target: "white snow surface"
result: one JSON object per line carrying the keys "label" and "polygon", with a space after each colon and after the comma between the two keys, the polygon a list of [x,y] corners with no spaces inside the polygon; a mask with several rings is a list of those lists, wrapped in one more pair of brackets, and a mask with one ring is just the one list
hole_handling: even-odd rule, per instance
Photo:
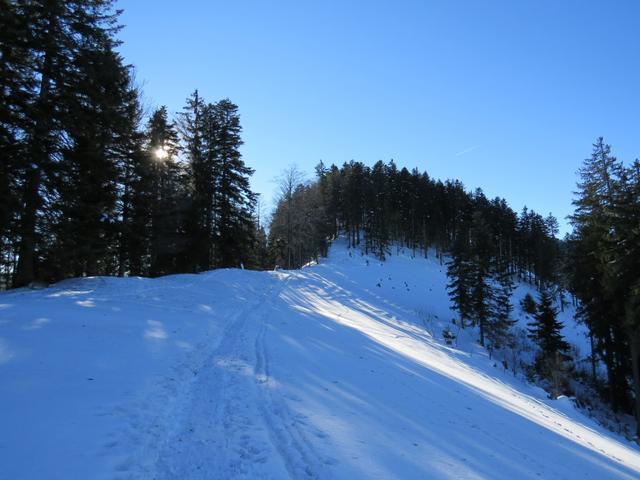
{"label": "white snow surface", "polygon": [[[443,343],[440,330],[453,319],[445,289],[445,269],[436,259],[411,258],[410,252],[392,256],[383,263],[336,242],[328,259],[299,271],[277,272],[219,270],[197,275],[178,275],[155,279],[84,278],[66,281],[41,291],[17,290],[0,294],[0,479],[425,479],[640,479],[640,452],[636,446],[599,427],[575,409],[569,399],[549,400],[545,392],[506,373],[475,342],[474,331],[462,336],[455,347]],[[584,343],[583,332],[566,314],[567,335]],[[522,296],[527,289],[522,285],[515,296]]]}

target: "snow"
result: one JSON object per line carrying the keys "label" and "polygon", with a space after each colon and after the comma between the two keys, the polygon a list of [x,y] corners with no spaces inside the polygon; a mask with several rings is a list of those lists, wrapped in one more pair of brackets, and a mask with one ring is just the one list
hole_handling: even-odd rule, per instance
{"label": "snow", "polygon": [[[453,317],[445,291],[446,270],[433,256],[412,258],[408,250],[381,262],[336,243],[329,258],[298,271],[259,272],[231,270],[149,279],[84,278],[62,282],[44,291],[17,290],[0,295],[0,479],[26,479],[313,478],[323,479],[388,478],[419,479],[639,478],[640,452],[636,446],[602,429],[575,409],[570,399],[549,400],[544,391],[506,373],[475,342],[477,332],[465,331],[454,345],[446,345],[441,334]],[[569,310],[563,316],[568,337],[588,349],[583,328],[571,320]],[[520,285],[514,300],[524,295],[529,287]]]}

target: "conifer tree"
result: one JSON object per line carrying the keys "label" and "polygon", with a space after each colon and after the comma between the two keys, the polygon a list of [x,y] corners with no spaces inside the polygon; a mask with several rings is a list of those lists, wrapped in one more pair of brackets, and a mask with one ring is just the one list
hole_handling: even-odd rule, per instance
{"label": "conifer tree", "polygon": [[557,310],[553,305],[553,296],[545,285],[541,291],[533,321],[528,324],[528,336],[538,345],[540,352],[536,360],[536,365],[539,373],[553,381],[554,397],[559,396],[562,371],[564,367],[564,357],[569,348],[561,333],[563,326],[561,322],[557,320]]}
{"label": "conifer tree", "polygon": [[223,99],[214,105],[212,111],[217,128],[217,144],[215,145],[216,177],[215,181],[216,185],[214,201],[214,214],[216,221],[216,241],[218,248],[218,265],[224,267],[238,266],[241,262],[246,261],[246,253],[254,241],[254,225],[252,216],[256,201],[256,197],[250,188],[249,180],[254,171],[246,165],[242,159],[239,148],[242,145],[240,119],[237,106],[227,99]]}
{"label": "conifer tree", "polygon": [[491,319],[489,323],[488,335],[492,348],[501,348],[507,345],[510,340],[510,329],[515,324],[515,320],[511,316],[513,309],[511,302],[511,298],[514,287],[506,258],[495,258],[493,276],[495,288],[494,289],[492,311]]}
{"label": "conifer tree", "polygon": [[532,323],[528,323],[529,338],[536,342],[545,357],[553,357],[558,352],[565,352],[569,347],[561,333],[563,326],[557,318],[558,311],[553,304],[553,298],[548,289],[544,286],[540,293]]}
{"label": "conifer tree", "polygon": [[147,214],[147,224],[149,228],[146,234],[149,244],[149,275],[156,276],[179,271],[178,257],[184,248],[181,232],[184,212],[182,173],[180,165],[175,162],[178,151],[178,136],[174,124],[169,121],[166,107],[162,106],[151,115],[147,126],[145,156],[146,162],[143,177],[147,191],[139,193],[146,195],[148,212],[139,212],[143,215]]}
{"label": "conifer tree", "polygon": [[189,270],[197,272],[211,268],[213,264],[213,198],[215,185],[213,181],[214,174],[213,159],[213,154],[207,144],[211,144],[215,142],[214,130],[212,126],[208,127],[206,115],[207,105],[196,89],[189,98],[180,115],[178,124],[181,137],[189,167],[191,182],[191,198],[186,227],[190,253]]}
{"label": "conifer tree", "polygon": [[470,230],[471,242],[472,285],[471,290],[473,321],[479,326],[480,340],[480,345],[485,346],[485,336],[491,316],[491,309],[494,299],[494,293],[490,284],[491,278],[490,262],[491,256],[491,243],[490,232],[481,212],[477,211],[473,215],[472,225]]}
{"label": "conifer tree", "polygon": [[628,386],[628,378],[632,370],[628,346],[629,333],[625,326],[625,312],[624,289],[616,290],[621,284],[609,276],[613,259],[610,254],[621,248],[615,237],[618,196],[622,188],[623,165],[611,153],[611,148],[599,137],[593,147],[593,152],[580,169],[577,197],[574,202],[576,208],[571,220],[574,226],[573,249],[572,288],[580,301],[578,314],[587,325],[594,340],[596,350],[606,365],[609,400],[614,410],[628,410],[630,406],[630,394]]}
{"label": "conifer tree", "polygon": [[76,72],[65,81],[66,109],[62,117],[65,143],[60,150],[60,161],[50,170],[48,182],[54,193],[53,199],[47,198],[49,211],[59,211],[59,217],[47,216],[50,222],[48,230],[40,229],[53,244],[41,253],[48,276],[59,277],[118,273],[119,267],[119,215],[118,200],[120,193],[121,159],[126,153],[129,134],[128,128],[135,128],[128,117],[129,111],[126,107],[131,93],[131,83],[129,71],[115,50],[115,43],[106,30],[89,28],[83,32],[84,37],[72,60]]}
{"label": "conifer tree", "polygon": [[470,258],[468,241],[465,235],[460,234],[454,243],[450,255],[450,260],[447,265],[447,275],[449,279],[447,286],[447,290],[454,310],[459,313],[459,319],[460,325],[463,329],[473,317],[473,311],[471,294],[472,288],[472,266],[470,262]]}
{"label": "conifer tree", "polygon": [[140,127],[143,116],[139,98],[139,92],[135,87],[130,86],[126,100],[122,106],[123,110],[123,120],[118,147],[114,151],[119,158],[120,183],[119,200],[119,214],[120,218],[119,239],[119,265],[118,272],[119,276],[143,274],[142,267],[142,246],[145,240],[139,226],[136,222],[136,209],[138,201],[138,187],[141,182],[141,176],[144,172],[145,156],[143,149],[144,137]]}
{"label": "conifer tree", "polygon": [[615,304],[622,317],[621,323],[628,342],[630,370],[634,392],[634,410],[637,422],[637,433],[640,433],[640,162],[636,159],[630,166],[621,170],[616,180],[612,204],[610,208],[610,228],[608,232],[609,238],[606,244],[606,248],[602,253],[602,272],[606,288],[605,292]]}
{"label": "conifer tree", "polygon": [[521,301],[521,307],[523,311],[528,315],[532,316],[536,314],[537,309],[537,305],[535,300],[531,294],[527,293]]}

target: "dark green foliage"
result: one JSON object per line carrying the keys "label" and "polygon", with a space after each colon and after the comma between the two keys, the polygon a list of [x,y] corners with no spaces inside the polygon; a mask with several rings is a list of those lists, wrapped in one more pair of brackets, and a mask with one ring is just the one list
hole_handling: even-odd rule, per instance
{"label": "dark green foliage", "polygon": [[240,137],[241,129],[239,121],[238,107],[226,98],[209,107],[210,123],[215,125],[215,144],[209,147],[215,153],[214,181],[215,189],[213,213],[216,223],[214,241],[217,247],[216,265],[224,267],[237,267],[247,260],[250,247],[254,240],[254,225],[252,216],[256,198],[254,193],[250,190],[249,177],[253,174],[253,170],[245,165],[238,150],[243,143]]}
{"label": "dark green foliage", "polygon": [[121,141],[121,126],[128,123],[127,110],[122,108],[129,92],[129,75],[120,58],[106,44],[102,50],[92,50],[84,52],[77,58],[79,69],[83,74],[77,76],[77,83],[72,86],[73,92],[82,92],[82,96],[76,97],[71,104],[76,121],[66,127],[67,145],[61,148],[61,159],[56,169],[56,175],[52,182],[56,196],[50,208],[59,211],[59,217],[51,226],[54,244],[51,251],[46,254],[45,261],[50,274],[60,277],[117,273],[118,258],[116,249],[118,234],[119,213],[117,206],[120,176],[118,148]]}
{"label": "dark green foliage", "polygon": [[250,259],[256,240],[256,224],[253,216],[256,200],[255,194],[250,190],[249,179],[253,172],[242,160],[239,149],[242,144],[238,107],[227,99],[207,104],[196,90],[188,100],[181,117],[180,123],[192,179],[191,207],[187,224],[191,255],[191,269],[198,271],[218,267],[237,267]]}
{"label": "dark green foliage", "polygon": [[510,330],[515,322],[511,315],[513,311],[513,306],[510,302],[514,287],[506,258],[499,258],[494,259],[493,271],[494,289],[492,311],[491,319],[489,323],[488,336],[492,348],[501,348],[509,345],[513,339]]}
{"label": "dark green foliage", "polygon": [[[78,265],[67,266],[60,254],[59,239],[62,229],[81,230],[80,224],[90,225],[97,230],[89,245],[79,239],[77,244],[88,257],[83,269],[93,270],[97,262],[95,255],[105,254],[106,245],[113,234],[109,219],[113,204],[113,177],[117,176],[117,169],[110,160],[109,150],[119,143],[116,121],[124,84],[128,84],[128,72],[114,52],[116,24],[110,1],[72,1],[52,0],[48,1],[3,1],[0,46],[2,53],[1,83],[0,150],[9,167],[0,181],[0,188],[6,189],[8,201],[2,216],[8,220],[3,229],[11,228],[11,245],[3,244],[3,256],[17,258],[17,264],[12,269],[14,286],[25,285],[35,278],[59,275],[62,269],[78,271]],[[95,179],[104,191],[100,198],[93,198],[94,193],[77,191],[81,199],[61,196],[71,191],[69,179],[75,176]],[[88,200],[97,202],[92,212],[78,213],[78,205]],[[68,221],[62,210],[75,216]],[[92,158],[96,161],[83,161],[80,157]]]}
{"label": "dark green foliage", "polygon": [[472,279],[473,270],[471,265],[468,239],[460,234],[454,243],[450,253],[450,260],[447,264],[447,274],[449,281],[447,288],[453,308],[460,314],[459,322],[463,328],[469,324],[473,316],[473,310],[471,301]]}
{"label": "dark green foliage", "polygon": [[130,244],[129,269],[130,274],[155,276],[176,272],[185,271],[186,241],[184,234],[187,204],[187,177],[184,167],[177,161],[178,147],[178,137],[175,127],[170,121],[165,107],[161,107],[150,116],[144,136],[144,145],[142,154],[134,168],[134,180],[131,185],[131,212],[129,223]]}
{"label": "dark green foliage", "polygon": [[[569,287],[579,301],[579,318],[588,325],[595,353],[607,367],[607,385],[608,399],[615,410],[631,411],[634,396],[636,418],[640,421],[640,314],[638,309],[640,294],[639,228],[640,224],[640,185],[638,161],[626,167],[611,154],[611,149],[600,137],[595,144],[590,158],[585,161],[581,169],[574,214],[571,219],[575,229],[568,242],[568,259],[566,268],[569,280]],[[635,391],[631,396],[629,378]]]}
{"label": "dark green foliage", "polygon": [[[441,259],[444,252],[450,249],[454,240],[460,236],[468,238],[474,213],[480,211],[489,241],[490,258],[499,257],[505,261],[509,272],[524,271],[530,267],[532,282],[551,281],[556,275],[553,260],[558,243],[553,229],[540,227],[533,241],[529,232],[531,221],[521,222],[503,199],[488,200],[480,190],[474,194],[467,193],[459,181],[436,181],[418,170],[398,169],[393,161],[388,163],[378,162],[371,168],[359,162],[346,162],[342,167],[319,165],[318,183],[321,190],[323,209],[326,221],[321,229],[326,241],[341,232],[346,234],[350,246],[361,246],[363,250],[384,258],[390,251],[391,244],[398,248],[408,247],[414,254],[427,255],[432,247]],[[286,216],[288,196],[281,196],[278,210]],[[274,240],[286,250],[288,234]],[[535,213],[535,219],[540,218],[539,225],[545,225],[544,219]],[[283,265],[287,265],[286,251]],[[303,263],[313,258],[304,258]],[[280,217],[276,223],[283,222]],[[483,265],[485,271],[489,266]]]}
{"label": "dark green foliage", "polygon": [[448,263],[447,274],[449,278],[448,291],[454,309],[460,313],[460,320],[463,327],[468,324],[479,326],[480,342],[483,346],[488,339],[488,346],[492,349],[506,347],[510,342],[510,329],[514,322],[511,316],[512,311],[511,296],[513,289],[508,257],[493,256],[495,250],[492,237],[488,230],[488,226],[481,213],[477,211],[472,216],[471,226],[468,231],[469,239],[464,235],[460,234],[454,243],[450,253],[451,259]]}
{"label": "dark green foliage", "polygon": [[527,314],[531,316],[535,315],[537,310],[537,305],[535,300],[531,294],[527,293],[521,301],[521,307],[523,311]]}
{"label": "dark green foliage", "polygon": [[563,327],[562,323],[557,320],[557,310],[553,304],[553,298],[547,288],[543,288],[540,293],[539,301],[538,300],[532,322],[528,324],[528,336],[539,346],[542,356],[546,358],[553,358],[558,353],[566,352],[569,348],[561,333]]}
{"label": "dark green foliage", "polygon": [[491,285],[491,273],[490,268],[492,243],[489,228],[480,211],[476,211],[473,215],[472,224],[470,229],[471,245],[471,263],[472,267],[471,298],[474,325],[478,325],[480,334],[480,344],[484,346],[489,322],[491,318],[491,306],[494,300],[494,292]]}
{"label": "dark green foliage", "polygon": [[564,339],[561,333],[563,326],[557,319],[557,310],[553,304],[553,297],[547,286],[542,286],[539,299],[532,317],[532,322],[528,323],[528,337],[534,341],[540,350],[536,358],[535,368],[538,374],[552,383],[552,394],[554,398],[567,391],[566,376],[570,359],[568,355],[569,345]]}

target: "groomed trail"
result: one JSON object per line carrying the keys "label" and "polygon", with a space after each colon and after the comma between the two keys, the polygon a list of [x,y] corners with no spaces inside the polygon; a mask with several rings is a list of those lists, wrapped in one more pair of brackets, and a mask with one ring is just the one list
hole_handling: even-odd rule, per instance
{"label": "groomed trail", "polygon": [[[382,263],[337,243],[323,264],[289,272],[216,271],[198,275],[179,275],[152,280],[99,278],[71,280],[41,291],[22,290],[0,294],[0,479],[332,479],[640,479],[640,451],[635,445],[599,427],[576,410],[569,399],[549,400],[544,392],[503,371],[475,342],[474,331],[464,332],[455,347],[446,345],[439,334],[452,318],[445,291],[446,277],[438,261],[399,254]],[[579,327],[568,326],[567,336],[580,337]]]}

